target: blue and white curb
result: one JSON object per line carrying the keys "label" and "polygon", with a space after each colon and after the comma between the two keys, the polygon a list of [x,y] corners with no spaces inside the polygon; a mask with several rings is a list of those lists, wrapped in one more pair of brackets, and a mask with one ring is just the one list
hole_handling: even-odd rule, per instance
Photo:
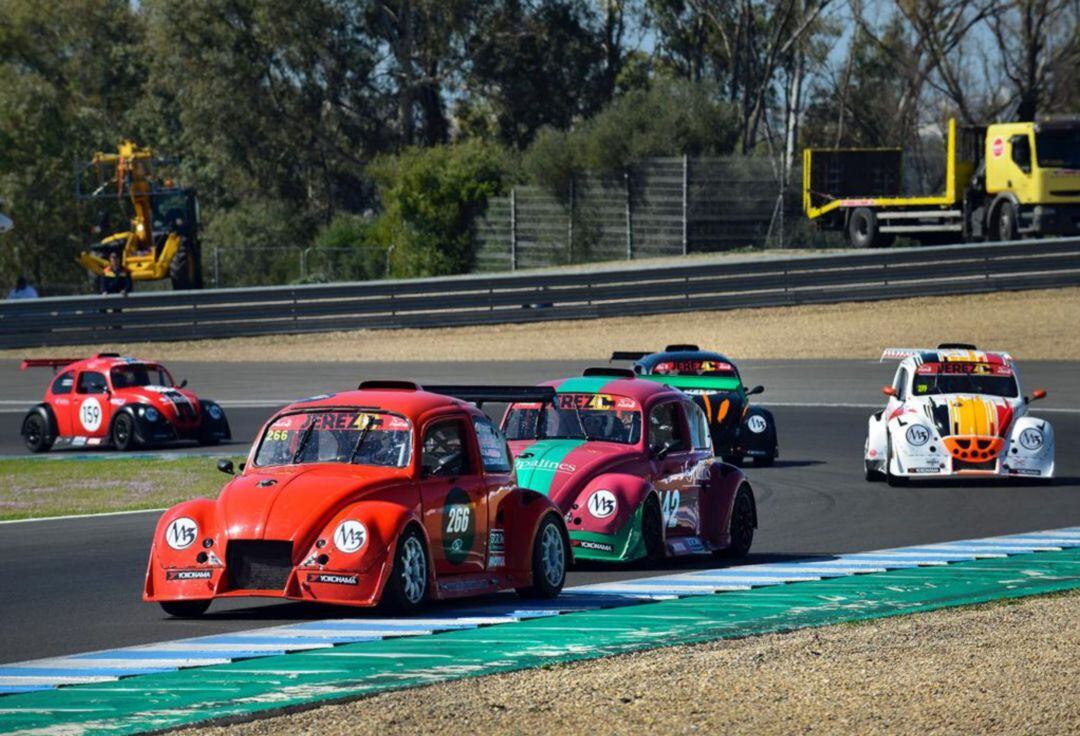
{"label": "blue and white curb", "polygon": [[294,624],[0,665],[0,694],[45,690],[67,685],[107,682],[126,677],[317,649],[328,649],[338,645],[394,637],[431,635],[438,632],[497,625],[532,618],[639,603],[645,600],[658,600],[901,569],[1080,547],[1080,526],[1061,529],[814,558],[704,570],[568,588],[557,600],[524,604],[507,594],[505,600],[456,607],[440,615],[402,619],[363,617],[306,621]]}

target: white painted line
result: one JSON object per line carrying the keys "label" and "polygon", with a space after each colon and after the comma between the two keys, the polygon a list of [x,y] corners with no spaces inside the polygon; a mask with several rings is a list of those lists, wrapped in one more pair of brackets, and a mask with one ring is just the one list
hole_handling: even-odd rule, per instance
{"label": "white painted line", "polygon": [[43,685],[81,684],[111,682],[116,681],[118,677],[106,676],[20,676],[16,677],[10,676],[0,676],[0,686]]}
{"label": "white painted line", "polygon": [[194,651],[211,653],[216,652],[277,652],[287,649],[296,649],[317,647],[322,645],[299,644],[295,647],[287,645],[271,644],[230,644],[187,642],[170,642],[172,643],[157,644],[128,648],[123,651],[136,652],[167,653],[175,653],[180,654],[190,651]]}
{"label": "white painted line", "polygon": [[0,520],[0,525],[5,524],[13,524],[43,522],[97,518],[131,515],[138,514],[162,513],[167,509],[163,508],[132,510],[84,514],[64,515],[48,517],[39,517],[22,519]]}

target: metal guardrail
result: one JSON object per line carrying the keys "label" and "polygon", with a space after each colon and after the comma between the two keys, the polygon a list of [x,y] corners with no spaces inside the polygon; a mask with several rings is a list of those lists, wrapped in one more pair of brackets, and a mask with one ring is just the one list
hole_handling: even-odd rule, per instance
{"label": "metal guardrail", "polygon": [[260,288],[151,293],[120,296],[62,297],[0,303],[0,348],[130,341],[160,341],[312,332],[364,328],[440,327],[792,305],[1071,286],[1080,285],[1080,238],[1003,243],[897,249],[830,255],[729,260],[660,267],[631,267],[607,270],[549,272]]}

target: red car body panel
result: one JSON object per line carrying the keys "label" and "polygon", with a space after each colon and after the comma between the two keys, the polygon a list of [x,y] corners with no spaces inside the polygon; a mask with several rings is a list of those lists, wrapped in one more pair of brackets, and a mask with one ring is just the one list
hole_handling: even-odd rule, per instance
{"label": "red car body panel", "polygon": [[[429,598],[446,599],[532,585],[532,543],[545,516],[555,518],[566,534],[559,509],[542,495],[516,487],[512,467],[500,472],[485,470],[473,422],[487,417],[471,404],[420,390],[365,390],[328,395],[288,406],[269,420],[253,445],[243,472],[228,483],[216,500],[201,499],[179,504],[165,513],[158,522],[145,580],[144,601],[177,601],[240,596],[264,596],[359,606],[377,605],[391,571],[399,537],[411,525],[421,532],[429,559]],[[334,462],[258,467],[255,463],[263,436],[285,415],[323,410],[390,412],[407,420],[412,431],[411,457],[405,467],[381,467]],[[238,587],[230,577],[230,545],[265,542],[287,545],[287,579],[279,588]],[[446,420],[457,420],[470,429],[464,434],[470,471],[456,477],[423,477],[421,463],[423,438],[430,427]],[[342,551],[332,538],[345,520],[360,520],[367,532],[366,541],[354,552]],[[164,542],[171,524],[182,517],[197,524],[198,539],[181,551]],[[468,530],[450,535],[447,520],[453,506],[467,506]]]}

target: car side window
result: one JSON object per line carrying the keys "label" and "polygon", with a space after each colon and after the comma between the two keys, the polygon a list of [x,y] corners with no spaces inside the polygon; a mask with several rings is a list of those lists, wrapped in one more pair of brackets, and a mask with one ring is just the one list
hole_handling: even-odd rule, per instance
{"label": "car side window", "polygon": [[693,447],[700,450],[711,450],[712,448],[708,420],[702,408],[695,403],[691,402],[685,402],[684,407],[687,416],[690,429],[690,440]]}
{"label": "car side window", "polygon": [[448,477],[464,475],[470,473],[468,450],[463,422],[457,419],[438,422],[428,427],[424,434],[421,462],[423,477],[437,476]]}
{"label": "car side window", "polygon": [[68,371],[58,376],[53,382],[51,387],[51,391],[54,395],[69,394],[72,390],[74,382],[74,371]]}
{"label": "car side window", "polygon": [[653,407],[649,414],[650,422],[650,447],[654,451],[666,446],[671,451],[681,451],[686,449],[687,445],[677,408],[677,402],[666,402]]}
{"label": "car side window", "polygon": [[473,422],[479,447],[484,470],[491,473],[508,473],[511,469],[511,462],[509,450],[505,438],[486,417],[474,417]]}
{"label": "car side window", "polygon": [[906,368],[902,368],[898,371],[896,388],[897,394],[897,398],[901,401],[906,400],[907,396],[908,372]]}
{"label": "car side window", "polygon": [[79,394],[102,394],[107,393],[107,382],[105,377],[102,373],[89,371],[84,371],[79,376],[76,389]]}

